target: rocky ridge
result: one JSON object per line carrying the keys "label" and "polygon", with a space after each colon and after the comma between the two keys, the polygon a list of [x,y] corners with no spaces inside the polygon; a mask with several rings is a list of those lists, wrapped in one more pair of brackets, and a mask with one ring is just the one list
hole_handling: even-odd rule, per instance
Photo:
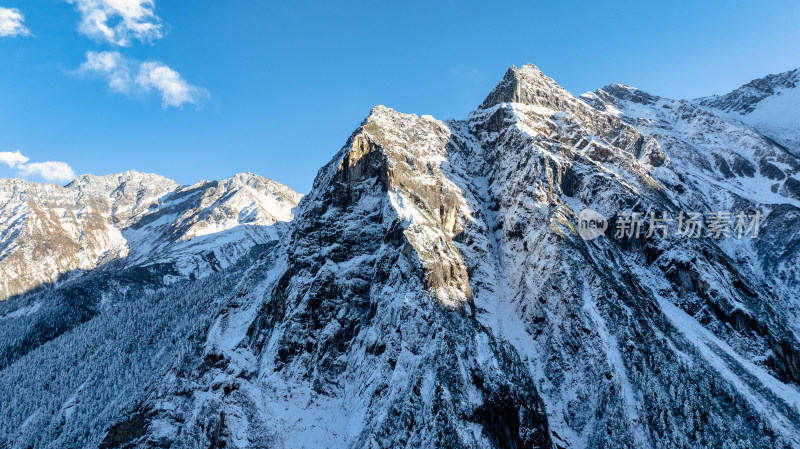
{"label": "rocky ridge", "polygon": [[705,97],[693,100],[698,104],[734,119],[739,120],[754,127],[760,132],[784,146],[796,156],[800,156],[800,117],[796,114],[800,105],[800,69],[795,69],[783,73],[770,75],[750,82],[725,95]]}

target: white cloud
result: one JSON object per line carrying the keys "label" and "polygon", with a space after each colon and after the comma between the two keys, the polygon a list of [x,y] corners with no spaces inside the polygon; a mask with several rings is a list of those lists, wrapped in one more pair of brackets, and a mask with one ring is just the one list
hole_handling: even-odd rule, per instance
{"label": "white cloud", "polygon": [[167,66],[158,62],[146,62],[141,64],[139,72],[136,78],[136,84],[147,90],[153,88],[159,91],[162,97],[163,107],[173,106],[179,107],[186,103],[190,103],[194,104],[207,95],[205,91],[189,84],[181,77],[179,73],[171,69]]}
{"label": "white cloud", "polygon": [[74,4],[81,16],[79,31],[88,36],[121,46],[129,46],[133,38],[143,42],[150,42],[163,36],[161,20],[154,12],[154,0],[65,0]]}
{"label": "white cloud", "polygon": [[[162,63],[155,61],[140,63],[134,60],[126,58],[116,51],[96,52],[89,51],[87,55],[87,60],[78,68],[78,73],[85,74],[97,74],[107,79],[110,88],[115,91],[123,93],[148,92],[155,90],[161,94],[163,108],[171,106],[180,107],[187,103],[196,104],[208,95],[207,91],[192,85],[182,78],[180,74]],[[133,75],[135,66],[139,66],[135,79]]]}
{"label": "white cloud", "polygon": [[13,37],[23,35],[30,35],[30,31],[25,27],[23,23],[25,19],[21,12],[15,8],[4,8],[0,7],[0,37]]}
{"label": "white cloud", "polygon": [[24,177],[37,176],[49,181],[56,181],[65,182],[73,180],[76,176],[71,167],[66,162],[54,161],[27,163],[30,159],[22,154],[18,150],[14,152],[0,152],[0,161],[12,168],[18,170],[19,174]]}
{"label": "white cloud", "polygon": [[20,165],[18,169],[22,175],[26,177],[33,176],[38,176],[48,181],[60,181],[65,182],[73,180],[76,176],[71,167],[66,163],[58,161],[49,161],[45,162],[33,163]]}
{"label": "white cloud", "polygon": [[87,53],[87,59],[79,68],[80,73],[88,73],[93,72],[101,74],[107,79],[112,90],[124,93],[130,92],[132,83],[129,65],[127,60],[118,52],[93,52],[91,51]]}
{"label": "white cloud", "polygon": [[21,154],[19,150],[15,152],[0,152],[0,163],[3,163],[7,165],[11,168],[14,168],[25,163],[29,161],[29,158]]}

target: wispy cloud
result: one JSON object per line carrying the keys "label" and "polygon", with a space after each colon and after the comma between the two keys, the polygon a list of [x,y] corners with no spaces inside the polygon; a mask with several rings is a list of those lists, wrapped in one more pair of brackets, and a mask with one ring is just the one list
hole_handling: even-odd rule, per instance
{"label": "wispy cloud", "polygon": [[0,152],[0,163],[3,163],[7,165],[11,168],[14,168],[25,163],[29,161],[29,158],[21,154],[19,150],[15,152]]}
{"label": "wispy cloud", "polygon": [[10,37],[30,35],[30,31],[24,25],[24,16],[17,8],[4,8],[0,7],[0,37]]}
{"label": "wispy cloud", "polygon": [[171,69],[167,66],[159,62],[146,62],[141,64],[136,80],[136,84],[146,90],[155,89],[159,91],[162,97],[163,107],[172,106],[179,107],[186,103],[195,103],[200,99],[206,95],[205,91],[189,84],[181,77],[179,73]]}
{"label": "wispy cloud", "polygon": [[65,0],[75,6],[81,16],[79,31],[88,36],[120,46],[129,46],[134,39],[144,42],[151,42],[163,36],[163,27],[160,19],[154,12],[154,0]]}
{"label": "wispy cloud", "polygon": [[101,75],[107,79],[112,90],[123,93],[128,93],[131,89],[133,84],[130,71],[129,61],[117,52],[95,52],[89,51],[86,55],[86,61],[82,63],[79,69],[80,73],[85,74],[96,73]]}
{"label": "wispy cloud", "polygon": [[4,163],[13,169],[17,170],[21,176],[26,177],[37,176],[47,181],[58,182],[65,182],[73,180],[76,176],[73,170],[67,163],[58,161],[52,161],[28,163],[30,159],[22,154],[18,150],[14,152],[0,152],[0,163]]}
{"label": "wispy cloud", "polygon": [[58,181],[65,182],[73,180],[76,176],[76,175],[72,169],[67,163],[58,161],[49,161],[44,162],[24,164],[18,167],[21,174],[26,177],[33,176],[38,176],[49,181]]}
{"label": "wispy cloud", "polygon": [[161,95],[163,107],[182,107],[185,103],[196,104],[209,95],[207,91],[190,84],[177,72],[164,64],[156,61],[140,62],[125,57],[116,51],[95,52],[89,51],[86,56],[86,61],[81,65],[77,72],[85,75],[94,74],[104,77],[113,91],[124,93],[149,92],[155,90]]}

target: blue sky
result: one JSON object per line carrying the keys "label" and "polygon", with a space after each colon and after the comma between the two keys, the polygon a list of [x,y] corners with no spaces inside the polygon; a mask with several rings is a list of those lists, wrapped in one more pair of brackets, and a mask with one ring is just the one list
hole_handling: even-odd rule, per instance
{"label": "blue sky", "polygon": [[21,154],[27,161],[0,163],[0,177],[24,175],[35,182],[64,175],[63,167],[43,166],[44,161],[61,161],[77,173],[107,174],[133,169],[161,174],[184,184],[251,171],[307,192],[319,167],[331,158],[374,105],[383,104],[403,112],[432,115],[438,118],[462,117],[479,104],[511,64],[533,63],[576,95],[618,81],[661,95],[682,98],[724,93],[756,77],[800,67],[800,2],[712,2],[482,2],[430,1],[296,2],[224,0],[0,0],[0,154]]}

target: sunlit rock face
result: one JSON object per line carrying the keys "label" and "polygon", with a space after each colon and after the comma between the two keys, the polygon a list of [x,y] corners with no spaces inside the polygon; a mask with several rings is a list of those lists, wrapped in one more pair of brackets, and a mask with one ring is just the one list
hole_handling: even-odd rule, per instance
{"label": "sunlit rock face", "polygon": [[[792,190],[800,164],[784,144],[700,101],[673,101],[618,84],[576,97],[533,66],[511,67],[498,85],[466,119],[443,121],[377,106],[317,175],[312,190],[286,215],[254,220],[274,235],[204,272],[202,251],[218,251],[228,240],[203,238],[250,221],[251,190],[278,188],[244,179],[177,189],[142,216],[135,205],[120,207],[131,265],[114,262],[54,289],[1,303],[0,390],[0,423],[0,447],[336,447],[716,448],[800,447],[800,345],[797,229],[800,203]],[[757,238],[685,237],[642,225],[640,239],[616,236],[625,213],[630,211],[678,216],[682,212],[745,211],[763,216]],[[45,332],[47,318],[66,304],[85,311],[67,333]],[[578,216],[586,209],[609,222],[604,234],[590,240],[580,237]],[[291,194],[270,189],[268,199]],[[146,253],[130,242],[148,241]],[[155,282],[170,272],[171,284]],[[270,224],[294,216],[286,226]],[[196,207],[168,207],[188,201]]]}

